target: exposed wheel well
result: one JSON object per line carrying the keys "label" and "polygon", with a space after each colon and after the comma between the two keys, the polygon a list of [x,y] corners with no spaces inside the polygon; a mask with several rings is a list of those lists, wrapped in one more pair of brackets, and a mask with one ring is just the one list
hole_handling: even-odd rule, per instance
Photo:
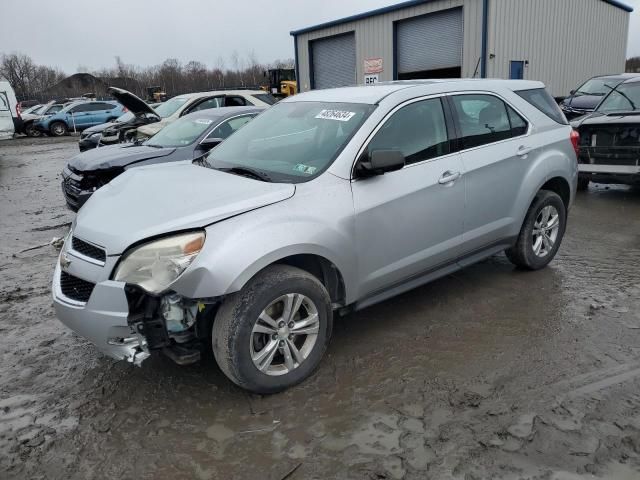
{"label": "exposed wheel well", "polygon": [[568,210],[570,201],[571,193],[570,187],[568,182],[564,178],[560,177],[554,177],[546,182],[541,188],[542,190],[546,190],[554,192],[560,196],[564,204],[566,209]]}
{"label": "exposed wheel well", "polygon": [[284,264],[296,267],[306,271],[313,275],[321,281],[329,293],[332,303],[344,306],[346,298],[345,287],[343,278],[339,270],[332,262],[321,256],[310,254],[300,254],[286,257],[274,263],[280,264]]}

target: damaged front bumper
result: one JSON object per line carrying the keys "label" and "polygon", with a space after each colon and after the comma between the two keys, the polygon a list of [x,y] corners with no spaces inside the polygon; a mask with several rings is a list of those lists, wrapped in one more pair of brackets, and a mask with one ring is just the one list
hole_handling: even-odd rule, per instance
{"label": "damaged front bumper", "polygon": [[129,308],[124,283],[108,280],[95,284],[86,302],[78,301],[66,296],[61,289],[61,281],[62,269],[58,262],[54,275],[52,289],[54,305],[57,316],[61,322],[78,334],[94,343],[101,352],[117,360],[125,360],[139,366],[150,354],[144,338],[130,327],[128,322]]}

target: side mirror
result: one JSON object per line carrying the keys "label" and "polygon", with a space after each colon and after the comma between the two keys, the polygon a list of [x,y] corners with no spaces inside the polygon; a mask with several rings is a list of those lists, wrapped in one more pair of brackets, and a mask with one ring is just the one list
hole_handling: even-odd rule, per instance
{"label": "side mirror", "polygon": [[368,161],[362,161],[358,163],[357,173],[361,176],[367,177],[369,176],[382,175],[385,173],[402,169],[405,165],[405,158],[401,151],[395,150],[375,150],[370,152]]}
{"label": "side mirror", "polygon": [[201,149],[205,150],[209,150],[216,146],[224,141],[224,139],[220,138],[206,138],[200,142],[199,147]]}
{"label": "side mirror", "polygon": [[575,90],[571,90],[570,93],[570,95],[573,95],[577,92]]}

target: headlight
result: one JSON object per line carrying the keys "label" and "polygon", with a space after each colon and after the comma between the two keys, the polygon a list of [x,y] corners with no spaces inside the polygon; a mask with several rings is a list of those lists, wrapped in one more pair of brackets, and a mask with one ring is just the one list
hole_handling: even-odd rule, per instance
{"label": "headlight", "polygon": [[93,132],[89,134],[89,138],[101,135],[103,133],[101,132]]}
{"label": "headlight", "polygon": [[118,266],[113,277],[114,280],[136,285],[148,292],[153,294],[160,293],[171,285],[193,261],[203,247],[205,239],[204,231],[176,235],[147,243],[137,247],[125,253]]}

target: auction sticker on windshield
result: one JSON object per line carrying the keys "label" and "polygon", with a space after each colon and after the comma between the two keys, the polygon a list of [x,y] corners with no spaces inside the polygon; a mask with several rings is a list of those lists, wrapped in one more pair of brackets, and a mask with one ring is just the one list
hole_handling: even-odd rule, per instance
{"label": "auction sticker on windshield", "polygon": [[350,120],[355,114],[355,112],[344,111],[338,110],[330,110],[326,109],[319,112],[315,117],[316,118],[321,119],[334,120],[346,122]]}
{"label": "auction sticker on windshield", "polygon": [[302,164],[299,164],[295,165],[294,170],[295,171],[309,175],[310,175],[314,174],[317,169],[316,167],[309,166]]}

